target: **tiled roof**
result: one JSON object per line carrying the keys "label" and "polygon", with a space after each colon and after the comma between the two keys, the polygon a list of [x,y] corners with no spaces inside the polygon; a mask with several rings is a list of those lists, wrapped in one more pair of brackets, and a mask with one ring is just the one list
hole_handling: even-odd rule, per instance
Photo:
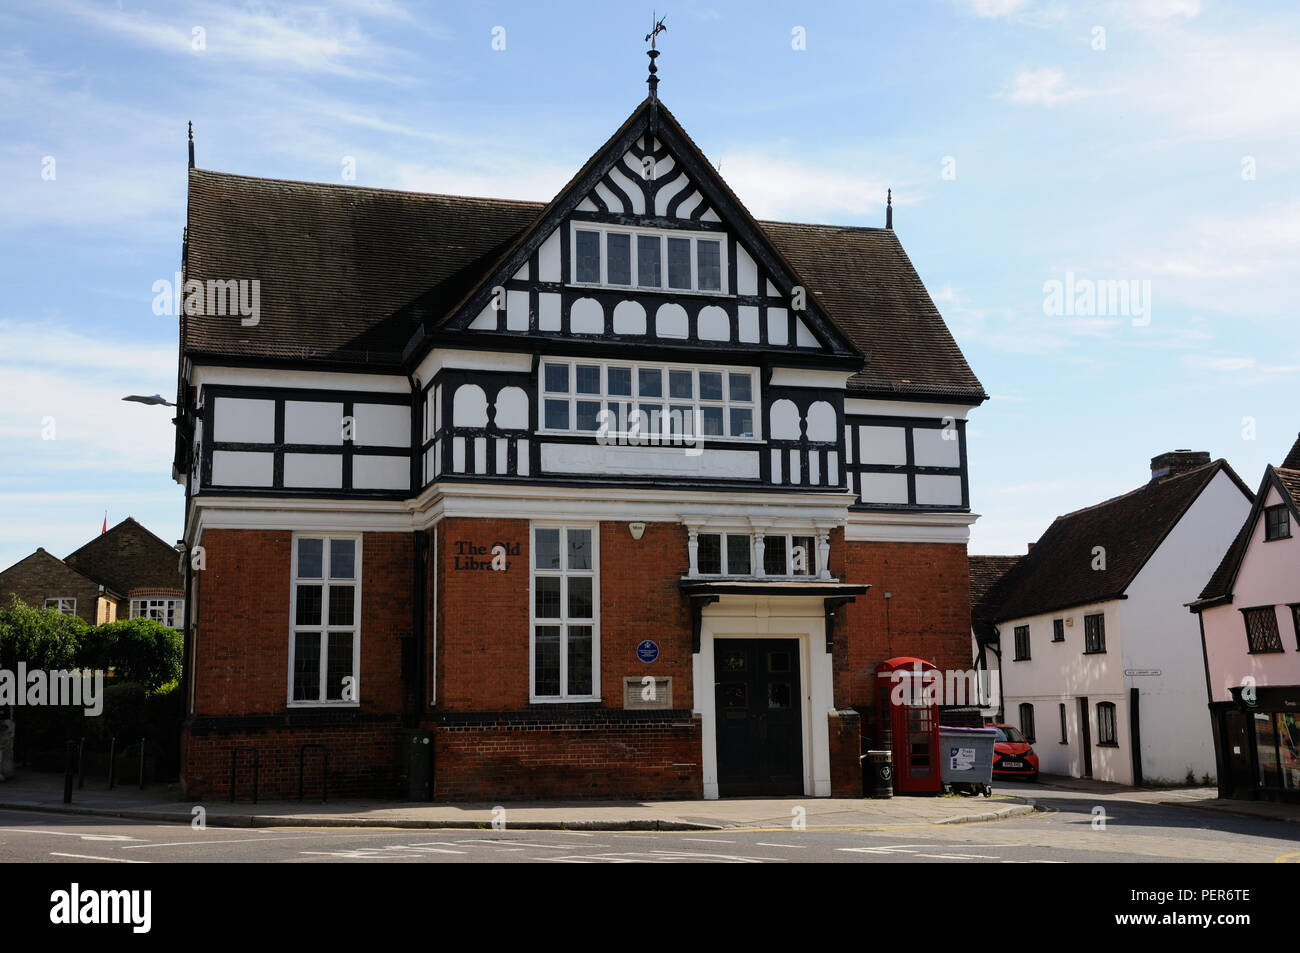
{"label": "tiled roof", "polygon": [[1272,468],[1275,474],[1289,495],[1294,506],[1300,509],[1300,467],[1293,468]]}
{"label": "tiled roof", "polygon": [[[987,596],[984,601],[992,621],[1004,621],[1120,597],[1200,493],[1221,470],[1227,473],[1249,500],[1254,496],[1225,461],[1221,459],[1177,475],[1156,480],[1126,494],[1057,518],[1006,578],[994,603]],[[1093,569],[1096,546],[1103,549],[1106,569]]]}
{"label": "tiled roof", "polygon": [[[417,327],[416,311],[401,309],[417,300],[426,327],[436,326],[479,285],[550,206],[541,203],[406,192],[256,178],[191,169],[187,240],[187,280],[260,280],[260,320],[256,326],[242,326],[238,316],[183,316],[181,345],[187,352],[249,358],[309,358],[340,363],[394,366]],[[892,230],[758,221],[778,255],[784,257],[842,334],[867,356],[869,362],[849,383],[854,390],[887,395],[932,396],[977,403],[986,397]],[[663,108],[663,121],[677,122]]]}
{"label": "tiled roof", "polygon": [[132,518],[128,518],[97,536],[65,558],[66,564],[87,576],[125,596],[136,588],[171,589],[184,589],[184,575],[180,568],[180,556],[176,550]]}
{"label": "tiled roof", "polygon": [[970,599],[973,613],[975,612],[991,589],[1019,562],[1022,557],[1012,556],[970,555],[968,559],[970,582]]}
{"label": "tiled roof", "polygon": [[1296,471],[1300,471],[1300,435],[1298,435],[1297,440],[1281,463],[1281,468]]}

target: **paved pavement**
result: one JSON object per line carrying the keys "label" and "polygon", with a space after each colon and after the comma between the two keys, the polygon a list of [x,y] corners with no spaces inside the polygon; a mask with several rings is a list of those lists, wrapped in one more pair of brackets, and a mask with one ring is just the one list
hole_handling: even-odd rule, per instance
{"label": "paved pavement", "polygon": [[889,799],[772,798],[687,801],[555,801],[457,804],[340,800],[327,802],[182,802],[175,791],[161,785],[140,790],[131,784],[108,791],[104,779],[86,780],[86,789],[74,790],[72,806],[62,805],[63,776],[28,772],[0,785],[0,806],[152,821],[190,823],[199,807],[208,827],[386,827],[456,829],[492,828],[504,824],[510,828],[593,830],[714,830],[734,828],[783,828],[892,827],[997,820],[1034,810],[1022,797],[998,793],[991,797],[896,797]]}

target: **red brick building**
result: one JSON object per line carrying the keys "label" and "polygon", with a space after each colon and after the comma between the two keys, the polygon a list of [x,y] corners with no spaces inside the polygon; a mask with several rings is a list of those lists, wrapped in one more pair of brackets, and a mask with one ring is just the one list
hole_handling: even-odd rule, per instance
{"label": "red brick building", "polygon": [[653,92],[549,204],[268,180],[190,169],[176,472],[187,491],[186,539],[191,548],[184,779],[190,797],[227,797],[235,757],[239,797],[250,793],[255,750],[263,798],[318,788],[327,752],[330,792],[497,800],[532,797],[714,797],[741,794],[859,795],[863,740],[877,742],[874,666],[893,655],[921,655],[945,669],[970,667],[965,415],[986,398],[891,229],[756,222]]}

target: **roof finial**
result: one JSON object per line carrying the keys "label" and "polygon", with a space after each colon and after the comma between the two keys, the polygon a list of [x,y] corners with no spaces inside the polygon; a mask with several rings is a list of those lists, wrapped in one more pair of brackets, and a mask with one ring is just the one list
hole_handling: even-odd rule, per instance
{"label": "roof finial", "polygon": [[652,11],[652,31],[645,36],[645,40],[651,42],[651,49],[646,52],[650,59],[649,74],[647,81],[649,88],[649,93],[651,102],[657,102],[657,89],[658,83],[656,59],[659,55],[657,48],[656,39],[658,34],[667,30],[665,23],[666,17],[655,19],[655,15]]}
{"label": "roof finial", "polygon": [[892,203],[892,189],[887,189],[886,228],[892,230],[893,226]]}
{"label": "roof finial", "polygon": [[195,168],[195,156],[193,134],[193,123],[189,120],[188,127],[188,144],[189,168]]}

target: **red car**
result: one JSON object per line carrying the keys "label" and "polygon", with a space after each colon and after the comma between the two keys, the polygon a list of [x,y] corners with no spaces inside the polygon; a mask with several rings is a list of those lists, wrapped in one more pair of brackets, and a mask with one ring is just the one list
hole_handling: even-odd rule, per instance
{"label": "red car", "polygon": [[984,727],[996,729],[997,733],[995,741],[992,771],[994,777],[1009,779],[1015,778],[1032,781],[1038,780],[1039,761],[1031,746],[1017,727],[1006,724],[989,724]]}

